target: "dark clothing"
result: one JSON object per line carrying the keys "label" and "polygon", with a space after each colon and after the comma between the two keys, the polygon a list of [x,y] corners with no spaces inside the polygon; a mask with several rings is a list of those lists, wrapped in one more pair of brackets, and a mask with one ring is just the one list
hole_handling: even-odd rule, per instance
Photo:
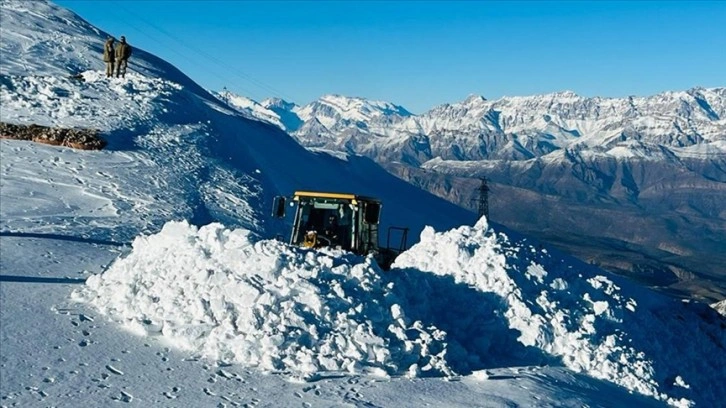
{"label": "dark clothing", "polygon": [[323,234],[324,236],[330,239],[330,246],[336,246],[341,244],[339,238],[340,232],[340,228],[338,224],[337,219],[331,219],[325,227]]}
{"label": "dark clothing", "polygon": [[115,51],[115,56],[117,60],[120,59],[126,59],[126,60],[131,56],[132,50],[130,46],[130,45],[123,40],[116,46]]}
{"label": "dark clothing", "polygon": [[124,59],[121,59],[116,62],[116,77],[125,77],[125,75],[128,63],[128,60]]}
{"label": "dark clothing", "polygon": [[114,62],[115,54],[114,44],[114,40],[113,39],[109,39],[105,42],[104,47],[103,58],[104,62]]}
{"label": "dark clothing", "polygon": [[106,76],[108,77],[112,77],[114,73],[114,67],[115,65],[113,61],[109,62],[106,62]]}
{"label": "dark clothing", "polygon": [[106,64],[106,76],[109,77],[113,76],[114,70],[114,63],[115,55],[114,44],[114,40],[111,38],[105,42],[104,47],[103,59]]}
{"label": "dark clothing", "polygon": [[116,66],[116,77],[125,77],[126,69],[128,64],[128,60],[132,52],[132,48],[126,42],[124,38],[122,38],[121,42],[117,45],[115,50]]}

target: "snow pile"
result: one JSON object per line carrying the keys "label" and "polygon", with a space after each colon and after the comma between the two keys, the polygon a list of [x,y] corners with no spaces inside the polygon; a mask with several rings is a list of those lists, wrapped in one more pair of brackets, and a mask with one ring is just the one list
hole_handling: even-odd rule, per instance
{"label": "snow pile", "polygon": [[271,240],[259,240],[245,229],[229,230],[216,223],[198,229],[186,223],[169,222],[159,234],[135,239],[132,252],[102,275],[90,277],[85,288],[73,294],[76,299],[90,302],[106,315],[143,335],[161,335],[177,346],[209,359],[246,365],[305,378],[320,376],[325,372],[366,372],[378,375],[441,376],[476,373],[490,368],[564,363],[569,368],[678,406],[719,401],[725,393],[711,386],[714,380],[702,373],[721,375],[726,360],[720,352],[726,343],[718,315],[710,308],[679,302],[604,275],[589,266],[555,258],[543,250],[490,231],[484,219],[473,227],[464,226],[440,234],[426,227],[417,245],[398,257],[391,272],[382,272],[372,260],[339,251],[304,250]]}
{"label": "snow pile", "polygon": [[405,370],[425,370],[438,375],[451,373],[443,360],[443,332],[418,325],[407,325],[401,317],[401,308],[388,297],[381,270],[371,260],[338,252],[327,254],[293,248],[274,240],[255,241],[248,230],[226,230],[219,224],[211,224],[198,229],[186,223],[170,222],[157,235],[136,238],[131,255],[117,261],[106,273],[88,278],[87,287],[74,294],[75,299],[89,301],[105,314],[142,334],[161,334],[179,347],[218,361],[237,363],[308,378],[322,371],[368,372],[376,375],[403,374]]}
{"label": "snow pile", "polygon": [[[710,372],[723,377],[724,357],[722,351],[726,341],[723,331],[713,313],[677,302],[636,288],[620,288],[611,278],[598,274],[584,265],[578,270],[560,260],[554,259],[544,250],[520,243],[513,243],[503,234],[488,233],[486,222],[483,218],[474,228],[465,226],[439,234],[430,228],[423,230],[420,242],[396,260],[394,267],[428,272],[444,276],[453,276],[456,281],[473,287],[483,292],[497,294],[505,305],[502,310],[509,326],[520,333],[518,339],[522,344],[535,347],[553,356],[558,356],[567,367],[679,406],[691,406],[694,398],[715,402],[724,397],[723,392],[712,390]],[[709,350],[715,361],[703,361],[703,350]],[[694,381],[700,383],[696,393],[690,392]],[[685,342],[680,336],[689,336]]]}
{"label": "snow pile", "polygon": [[[615,335],[605,336],[599,344],[591,341],[598,320],[618,320],[622,310],[611,309],[610,301],[622,302],[613,285],[606,277],[600,276],[589,279],[592,289],[598,289],[606,295],[596,297],[586,292],[582,294],[585,305],[581,318],[574,320],[563,310],[558,307],[558,299],[550,294],[573,289],[565,280],[555,279],[548,285],[543,284],[548,272],[540,265],[533,263],[523,268],[511,264],[511,260],[516,260],[518,249],[501,247],[507,242],[505,236],[487,235],[485,225],[478,225],[474,228],[462,227],[455,231],[439,234],[428,228],[422,234],[421,243],[399,257],[395,266],[422,269],[438,274],[454,276],[456,280],[473,286],[484,292],[495,292],[508,304],[506,315],[511,327],[521,331],[519,339],[523,344],[540,348],[551,354],[562,356],[565,364],[578,371],[585,371],[599,378],[607,379],[649,395],[656,394],[655,384],[651,377],[652,367],[632,348],[623,346],[622,341]],[[527,286],[538,288],[529,292],[515,281],[514,274],[518,274],[536,284]],[[634,307],[635,301],[629,300]]]}

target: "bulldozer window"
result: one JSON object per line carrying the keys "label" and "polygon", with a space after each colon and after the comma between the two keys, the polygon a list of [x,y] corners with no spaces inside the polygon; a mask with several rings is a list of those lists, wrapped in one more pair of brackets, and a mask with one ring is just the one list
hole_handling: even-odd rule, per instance
{"label": "bulldozer window", "polygon": [[294,243],[298,245],[306,246],[306,234],[310,231],[314,231],[317,238],[316,246],[324,246],[329,245],[334,247],[339,246],[344,249],[351,250],[352,240],[352,229],[354,212],[348,203],[312,202],[300,202],[298,226],[295,238]]}
{"label": "bulldozer window", "polygon": [[369,224],[378,224],[379,222],[380,212],[381,208],[380,204],[373,202],[367,202],[364,208],[365,213],[364,216],[365,222]]}
{"label": "bulldozer window", "polygon": [[274,217],[279,218],[283,218],[285,215],[285,207],[286,201],[285,197],[279,196],[275,196],[273,202],[273,211],[272,213]]}

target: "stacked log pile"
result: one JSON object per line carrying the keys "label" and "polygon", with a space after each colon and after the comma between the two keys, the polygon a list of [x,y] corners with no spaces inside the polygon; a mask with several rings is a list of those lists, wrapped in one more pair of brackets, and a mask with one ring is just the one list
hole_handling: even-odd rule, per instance
{"label": "stacked log pile", "polygon": [[32,124],[28,125],[13,124],[0,122],[0,138],[19,140],[25,140],[52,145],[63,146],[85,150],[102,150],[108,143],[99,136],[99,131],[95,129],[71,128],[64,128],[50,127]]}

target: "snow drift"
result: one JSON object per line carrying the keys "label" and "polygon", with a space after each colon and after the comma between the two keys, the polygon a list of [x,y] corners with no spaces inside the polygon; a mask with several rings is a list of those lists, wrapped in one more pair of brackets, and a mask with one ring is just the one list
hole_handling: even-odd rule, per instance
{"label": "snow drift", "polygon": [[[706,305],[683,302],[662,296],[585,264],[550,254],[544,249],[522,242],[513,242],[504,234],[487,233],[482,221],[473,228],[465,226],[443,233],[427,228],[421,235],[421,242],[398,258],[394,267],[454,277],[455,281],[469,285],[482,292],[498,294],[502,301],[499,311],[506,319],[509,326],[519,332],[518,342],[557,357],[567,367],[679,406],[688,406],[696,400],[710,406],[723,398],[723,392],[710,386],[712,374],[726,380],[723,369],[726,359],[722,351],[726,344],[725,321]],[[702,355],[710,355],[713,359],[704,359]]]}
{"label": "snow drift", "polygon": [[[506,235],[492,233],[483,219],[474,227],[465,226],[439,234],[429,227],[422,233],[421,242],[398,258],[391,272],[384,272],[370,259],[338,251],[314,251],[291,247],[278,241],[259,239],[245,229],[230,230],[217,223],[199,228],[178,222],[168,223],[159,234],[136,238],[132,252],[112,265],[106,273],[89,278],[87,286],[74,294],[74,298],[94,304],[100,311],[142,335],[161,335],[179,347],[209,359],[246,365],[306,378],[338,372],[417,376],[468,374],[488,368],[518,365],[564,364],[568,367],[674,404],[687,406],[695,400],[716,402],[724,393],[710,388],[701,372],[721,373],[725,360],[720,350],[726,343],[722,330],[703,319],[718,319],[710,308],[684,304],[618,282],[585,265],[574,266],[524,242],[512,242]],[[703,354],[714,357],[704,361]],[[676,312],[682,319],[671,318]]]}
{"label": "snow drift", "polygon": [[371,371],[382,375],[395,374],[416,364],[438,374],[446,374],[450,372],[442,360],[443,333],[436,329],[407,325],[401,317],[400,306],[393,302],[379,268],[370,260],[343,253],[320,253],[293,248],[274,240],[255,240],[248,230],[229,230],[216,223],[198,229],[186,223],[168,223],[158,235],[138,238],[130,255],[114,264],[106,273],[89,278],[87,289],[76,295],[90,301],[106,314],[143,334],[161,333],[180,347],[213,359],[309,377],[323,371]]}

